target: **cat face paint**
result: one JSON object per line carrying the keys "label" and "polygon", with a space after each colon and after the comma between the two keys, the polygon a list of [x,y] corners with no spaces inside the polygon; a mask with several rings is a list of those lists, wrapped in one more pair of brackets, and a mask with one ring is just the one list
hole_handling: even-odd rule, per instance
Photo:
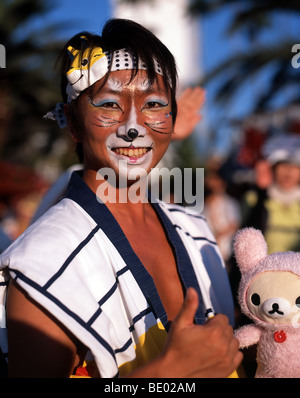
{"label": "cat face paint", "polygon": [[[148,79],[139,82],[139,89],[145,92],[146,96],[145,100],[145,104],[141,104],[140,115],[141,119],[140,121],[142,126],[150,128],[154,132],[162,134],[171,134],[173,130],[172,117],[172,112],[170,111],[169,100],[165,95],[165,93],[153,94]],[[92,106],[100,108],[103,112],[99,117],[99,126],[104,127],[110,127],[116,124],[124,122],[125,113],[123,112],[117,115],[118,105],[116,97],[105,97],[102,99],[90,99],[90,103]],[[122,83],[113,78],[108,80],[108,83],[113,91],[121,93],[122,91]],[[136,123],[136,119],[137,115],[133,111],[130,117],[129,123]],[[126,129],[126,125],[122,127]]]}
{"label": "cat face paint", "polygon": [[173,123],[171,115],[170,94],[168,90],[164,85],[162,77],[158,75],[158,80],[150,86],[146,71],[140,70],[131,82],[131,70],[122,70],[111,73],[106,83],[101,87],[101,81],[95,84],[93,95],[89,98],[87,94],[80,98],[81,112],[83,116],[85,129],[82,140],[85,162],[91,168],[111,167],[117,171],[121,160],[126,165],[126,169],[139,166],[143,168],[147,173],[159,162],[168,147],[173,129]]}

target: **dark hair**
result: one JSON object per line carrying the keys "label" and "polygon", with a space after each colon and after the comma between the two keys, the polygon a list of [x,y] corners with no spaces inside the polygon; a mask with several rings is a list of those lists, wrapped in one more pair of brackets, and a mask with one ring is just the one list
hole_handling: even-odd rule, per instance
{"label": "dark hair", "polygon": [[[102,36],[96,35],[85,31],[77,34],[67,42],[58,59],[60,63],[61,79],[61,90],[64,102],[68,101],[67,100],[66,88],[67,84],[66,73],[69,69],[72,60],[69,55],[68,49],[69,45],[76,49],[81,50],[81,55],[88,47],[90,55],[95,47],[100,47],[104,50],[112,53],[116,50],[126,48],[136,60],[136,66],[141,61],[146,65],[148,77],[151,83],[157,78],[155,70],[154,59],[156,59],[161,68],[165,85],[170,86],[173,123],[175,122],[177,114],[176,92],[177,80],[177,73],[175,60],[173,56],[166,46],[151,32],[139,24],[133,21],[125,19],[110,19],[104,26],[102,32]],[[76,111],[76,98],[71,104],[69,117],[73,125],[80,128],[81,124]],[[138,71],[137,67],[132,73],[133,78]],[[85,36],[86,40],[82,40],[82,36]],[[110,75],[108,71],[106,78]],[[81,153],[78,154],[81,159]]]}

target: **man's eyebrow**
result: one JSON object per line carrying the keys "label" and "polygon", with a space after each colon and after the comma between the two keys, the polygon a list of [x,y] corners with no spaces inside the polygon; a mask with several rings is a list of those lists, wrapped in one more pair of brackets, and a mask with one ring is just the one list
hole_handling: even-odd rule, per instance
{"label": "man's eyebrow", "polygon": [[152,85],[149,79],[147,78],[146,78],[141,82],[140,86],[141,86],[143,90],[147,91],[151,89],[152,87]]}
{"label": "man's eyebrow", "polygon": [[109,86],[109,87],[112,91],[121,92],[123,90],[123,86],[122,82],[115,78],[111,77],[110,76],[107,82]]}
{"label": "man's eyebrow", "polygon": [[[109,89],[116,92],[122,92],[122,91],[124,87],[124,83],[123,83],[119,80],[113,77],[109,77],[108,81]],[[150,79],[145,78],[142,82],[139,83],[139,88],[144,91],[153,91],[153,89],[151,89],[152,86],[149,80]]]}
{"label": "man's eyebrow", "polygon": [[166,93],[164,88],[157,84],[155,84],[155,82],[151,84],[150,80],[148,79],[144,79],[142,83],[141,82],[142,89],[145,93],[149,93],[158,92],[162,94],[164,94]]}
{"label": "man's eyebrow", "polygon": [[[158,85],[154,83],[151,84],[150,80],[147,77],[140,82],[138,88],[142,91],[146,93],[159,92],[163,94],[166,93],[164,89]],[[124,83],[121,81],[113,77],[109,77],[108,81],[107,82],[110,90],[118,93],[122,92],[124,87]]]}

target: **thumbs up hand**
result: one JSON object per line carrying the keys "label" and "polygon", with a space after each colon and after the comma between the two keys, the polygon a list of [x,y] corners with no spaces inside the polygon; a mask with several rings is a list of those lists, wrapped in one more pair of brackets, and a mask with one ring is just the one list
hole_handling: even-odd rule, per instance
{"label": "thumbs up hand", "polygon": [[204,325],[194,325],[194,318],[198,305],[198,297],[197,293],[194,289],[189,288],[184,302],[180,312],[172,324],[168,337],[164,351],[161,356],[162,366],[164,370],[164,377],[226,377],[232,373],[238,366],[242,359],[242,353],[238,351],[239,346],[238,341],[233,336],[233,328],[229,325],[227,316],[221,314],[217,315]]}

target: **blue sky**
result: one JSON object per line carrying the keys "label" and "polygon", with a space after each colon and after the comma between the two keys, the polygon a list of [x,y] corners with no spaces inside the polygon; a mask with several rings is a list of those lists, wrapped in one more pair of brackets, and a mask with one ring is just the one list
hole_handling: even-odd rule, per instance
{"label": "blue sky", "polygon": [[[69,38],[80,31],[85,30],[91,31],[96,33],[100,33],[103,23],[110,17],[112,12],[110,2],[109,0],[84,0],[86,1],[78,0],[56,0],[57,6],[53,8],[53,11],[49,12],[45,17],[46,21],[49,22],[70,21],[71,23],[66,27],[65,31],[60,34],[63,37]],[[54,0],[53,4],[55,4]]]}
{"label": "blue sky", "polygon": [[[58,0],[52,2],[56,5],[53,10],[37,20],[31,26],[36,25],[64,22],[68,22],[62,30],[56,34],[63,39],[68,39],[80,31],[85,30],[100,33],[103,25],[107,19],[112,16],[112,12],[110,0],[88,0],[84,1],[80,0]],[[246,41],[241,35],[237,35],[228,39],[225,34],[226,30],[231,19],[231,8],[226,9],[202,20],[199,24],[199,28],[201,32],[199,44],[202,52],[201,60],[203,64],[202,67],[207,71],[214,67],[231,54],[245,49]],[[267,70],[256,80],[251,82],[240,91],[236,100],[232,103],[221,109],[217,107],[213,100],[213,95],[216,84],[211,84],[207,86],[207,102],[204,109],[208,125],[219,122],[219,138],[217,144],[221,150],[226,150],[231,143],[230,139],[231,135],[226,126],[222,124],[223,116],[228,117],[241,117],[251,109],[253,96],[265,87],[266,76],[268,72]],[[262,38],[268,44],[280,39],[286,30],[291,33],[300,38],[299,18],[292,18],[291,16],[277,15],[278,29],[274,29],[266,30]],[[281,102],[284,104],[285,98],[281,98]]]}

